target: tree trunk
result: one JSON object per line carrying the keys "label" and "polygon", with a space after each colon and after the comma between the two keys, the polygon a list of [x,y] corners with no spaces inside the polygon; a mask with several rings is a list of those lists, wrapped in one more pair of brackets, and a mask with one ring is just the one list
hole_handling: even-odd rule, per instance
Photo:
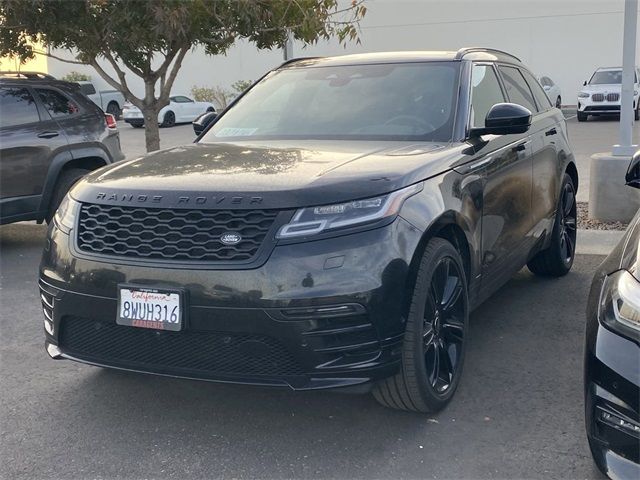
{"label": "tree trunk", "polygon": [[145,132],[146,151],[149,152],[155,151],[160,149],[160,141],[158,119],[158,110],[148,107],[142,110],[143,116],[144,116]]}

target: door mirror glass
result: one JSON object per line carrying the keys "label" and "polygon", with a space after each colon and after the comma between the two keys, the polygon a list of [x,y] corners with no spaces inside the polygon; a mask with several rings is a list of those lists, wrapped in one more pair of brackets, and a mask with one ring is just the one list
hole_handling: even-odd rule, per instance
{"label": "door mirror glass", "polygon": [[640,150],[639,150],[633,155],[625,178],[626,184],[635,188],[640,188]]}
{"label": "door mirror glass", "polygon": [[471,131],[471,136],[477,136],[487,134],[501,135],[526,133],[529,129],[531,125],[532,114],[530,110],[520,105],[509,103],[500,103],[493,106],[486,115],[485,124],[485,128],[473,128]]}
{"label": "door mirror glass", "polygon": [[206,112],[195,119],[192,123],[195,134],[199,135],[215,120],[217,116],[217,112]]}

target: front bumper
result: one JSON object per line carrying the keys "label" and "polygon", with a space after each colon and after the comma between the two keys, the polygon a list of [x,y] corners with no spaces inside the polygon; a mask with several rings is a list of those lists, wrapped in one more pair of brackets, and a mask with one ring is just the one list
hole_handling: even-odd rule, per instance
{"label": "front bumper", "polygon": [[[619,100],[615,102],[603,101],[596,102],[590,98],[578,98],[577,108],[578,112],[585,113],[590,115],[609,114],[619,114],[621,110],[621,103]],[[633,106],[634,111],[638,106],[638,97],[634,97]]]}
{"label": "front bumper", "polygon": [[597,298],[602,287],[602,279],[596,279],[593,286],[588,312],[587,334],[585,354],[585,409],[587,436],[594,460],[600,470],[611,478],[640,478],[640,345],[603,326],[597,319]]}
{"label": "front bumper", "polygon": [[[422,233],[400,218],[387,227],[312,242],[276,246],[265,264],[256,269],[220,270],[151,267],[109,263],[74,256],[70,247],[70,238],[52,224],[41,264],[40,283],[44,313],[47,350],[54,356],[110,367],[173,376],[226,382],[286,386],[296,389],[308,389],[365,386],[398,372],[409,285],[409,265]],[[117,287],[121,283],[184,289],[187,293],[187,323],[181,332],[166,332],[116,325]]]}

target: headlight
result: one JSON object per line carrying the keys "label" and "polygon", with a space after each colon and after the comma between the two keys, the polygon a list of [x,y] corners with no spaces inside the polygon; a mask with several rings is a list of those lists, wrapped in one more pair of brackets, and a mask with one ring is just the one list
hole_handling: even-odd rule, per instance
{"label": "headlight", "polygon": [[605,278],[599,305],[599,317],[600,321],[618,332],[635,337],[640,337],[640,283],[627,270],[619,270]]}
{"label": "headlight", "polygon": [[586,98],[590,97],[590,93],[586,92],[579,92],[578,97],[581,98]]}
{"label": "headlight", "polygon": [[285,239],[319,234],[324,232],[346,227],[350,227],[372,222],[396,215],[406,199],[422,190],[423,185],[420,183],[382,196],[330,205],[311,207],[299,209],[295,214],[291,222],[281,227],[277,235],[278,239]]}
{"label": "headlight", "polygon": [[65,233],[68,234],[75,224],[75,220],[78,213],[80,204],[74,200],[67,194],[63,199],[58,208],[53,218],[56,226]]}

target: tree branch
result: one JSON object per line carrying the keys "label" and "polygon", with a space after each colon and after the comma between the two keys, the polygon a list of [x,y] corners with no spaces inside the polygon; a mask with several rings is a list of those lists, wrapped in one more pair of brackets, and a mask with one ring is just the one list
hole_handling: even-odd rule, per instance
{"label": "tree branch", "polygon": [[100,66],[95,58],[93,58],[90,64],[101,76],[105,81],[118,90],[122,90],[126,98],[139,108],[143,105],[141,100],[134,96],[128,87],[124,73],[118,68],[116,63],[114,68],[120,79],[120,83],[112,77]]}
{"label": "tree branch", "polygon": [[91,65],[87,62],[65,59],[52,54],[48,52],[33,50],[34,53],[46,56],[62,62],[73,64],[82,65]]}
{"label": "tree branch", "polygon": [[161,106],[167,105],[169,98],[170,92],[176,77],[186,54],[189,51],[190,47],[189,45],[182,47],[177,55],[168,77],[164,83],[162,91],[160,93],[159,102]]}

